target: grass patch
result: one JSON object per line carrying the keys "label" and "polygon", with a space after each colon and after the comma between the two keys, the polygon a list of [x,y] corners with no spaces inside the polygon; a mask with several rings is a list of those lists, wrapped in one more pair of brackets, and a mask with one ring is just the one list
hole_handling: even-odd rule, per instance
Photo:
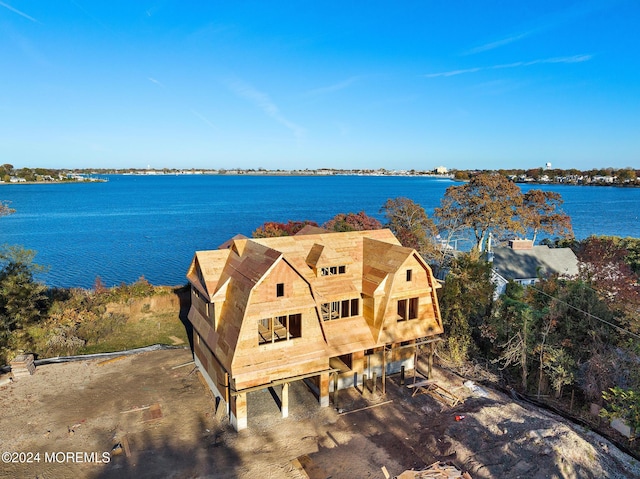
{"label": "grass patch", "polygon": [[184,326],[175,313],[170,312],[152,314],[137,320],[128,320],[105,336],[99,339],[95,343],[87,344],[79,350],[77,354],[88,354],[119,351],[147,346],[155,344],[164,344],[171,345],[175,342],[169,337],[173,336],[182,340],[185,346],[189,345],[187,334]]}
{"label": "grass patch", "polygon": [[94,290],[74,289],[53,289],[49,291],[47,311],[40,320],[10,332],[0,331],[0,365],[23,352],[32,352],[40,358],[120,351],[158,344],[189,346],[188,334],[179,317],[188,290],[153,286],[142,278],[132,285],[123,285],[107,290],[99,284]]}

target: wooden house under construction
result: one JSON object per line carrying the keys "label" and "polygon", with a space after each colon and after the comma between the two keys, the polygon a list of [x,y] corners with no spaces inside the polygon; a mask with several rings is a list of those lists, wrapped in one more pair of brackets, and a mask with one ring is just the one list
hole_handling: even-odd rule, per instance
{"label": "wooden house under construction", "polygon": [[436,293],[437,283],[430,268],[415,250],[402,246],[389,229],[332,233],[316,228],[307,228],[294,236],[257,239],[235,237],[216,250],[195,252],[187,275],[191,288],[191,307],[188,316],[194,330],[193,342],[195,361],[217,399],[225,404],[234,428],[238,430],[247,428],[247,393],[269,387],[282,386],[281,407],[283,417],[288,415],[288,384],[303,379],[316,394],[321,406],[329,406],[329,391],[362,384],[363,375],[380,377],[414,367],[414,355],[418,345],[433,341],[443,331]]}

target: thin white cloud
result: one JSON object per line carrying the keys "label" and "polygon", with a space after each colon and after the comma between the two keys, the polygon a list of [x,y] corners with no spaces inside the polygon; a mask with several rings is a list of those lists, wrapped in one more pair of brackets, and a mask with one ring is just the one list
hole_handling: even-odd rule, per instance
{"label": "thin white cloud", "polygon": [[358,77],[351,77],[343,81],[327,86],[315,89],[308,92],[309,95],[320,95],[324,94],[331,93],[342,90],[350,86],[358,80]]}
{"label": "thin white cloud", "polygon": [[462,54],[465,55],[471,55],[495,49],[523,39],[529,36],[538,30],[531,30],[517,34],[492,42],[473,48]]}
{"label": "thin white cloud", "polygon": [[534,20],[535,23],[530,23],[527,28],[515,33],[512,33],[505,37],[480,45],[462,53],[463,56],[476,54],[496,49],[527,38],[531,36],[540,34],[550,30],[559,28],[580,18],[591,15],[603,10],[612,8],[621,0],[586,0],[588,1],[576,2],[567,8],[563,9],[551,14],[542,16]]}
{"label": "thin white cloud", "polygon": [[547,59],[542,59],[524,62],[521,61],[508,64],[496,65],[488,68],[494,69],[523,67],[530,66],[539,64],[572,63],[579,63],[589,61],[594,55],[576,55],[568,57],[555,57]]}
{"label": "thin white cloud", "polygon": [[237,95],[250,101],[270,117],[292,131],[295,137],[299,139],[303,137],[305,133],[305,129],[294,123],[284,117],[275,103],[270,98],[267,94],[256,89],[242,80],[234,79],[228,82],[229,88]]}
{"label": "thin white cloud", "polygon": [[423,75],[427,78],[446,77],[454,76],[462,74],[473,73],[480,71],[487,68],[475,67],[477,68],[464,69],[454,70],[443,72],[434,73]]}
{"label": "thin white cloud", "polygon": [[0,6],[4,7],[13,12],[33,22],[37,23],[41,23],[36,19],[19,10],[18,10],[11,6],[1,1],[0,2]]}
{"label": "thin white cloud", "polygon": [[191,113],[193,114],[201,120],[206,124],[212,128],[212,129],[217,130],[217,127],[203,115],[197,111],[193,109],[191,109]]}
{"label": "thin white cloud", "polygon": [[462,74],[473,73],[490,70],[516,68],[523,67],[527,67],[540,64],[565,64],[580,63],[588,61],[592,59],[593,55],[587,54],[564,57],[554,57],[546,59],[541,59],[529,61],[522,61],[505,64],[501,64],[484,67],[479,67],[427,74],[424,75],[425,78],[449,77]]}
{"label": "thin white cloud", "polygon": [[154,78],[150,77],[148,77],[148,80],[153,83],[158,85],[159,86],[164,88],[164,85],[159,81]]}

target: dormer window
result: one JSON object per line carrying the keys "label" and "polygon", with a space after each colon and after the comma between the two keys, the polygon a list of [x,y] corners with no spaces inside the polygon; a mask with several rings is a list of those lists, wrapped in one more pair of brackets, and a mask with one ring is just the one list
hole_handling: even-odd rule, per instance
{"label": "dormer window", "polygon": [[321,314],[324,321],[333,320],[348,317],[359,316],[359,298],[354,298],[352,299],[347,299],[339,301],[335,301],[328,303],[323,303],[321,306]]}
{"label": "dormer window", "polygon": [[338,266],[322,267],[320,269],[320,275],[323,276],[330,276],[340,274],[345,274],[346,272],[346,266],[342,265]]}

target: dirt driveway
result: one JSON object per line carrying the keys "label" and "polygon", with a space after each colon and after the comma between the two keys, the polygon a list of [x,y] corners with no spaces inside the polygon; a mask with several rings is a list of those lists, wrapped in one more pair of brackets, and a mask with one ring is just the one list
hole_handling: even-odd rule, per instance
{"label": "dirt driveway", "polygon": [[[11,458],[4,455],[0,468],[1,478],[118,478],[125,477],[174,478],[305,478],[383,478],[383,465],[393,477],[406,469],[420,468],[439,460],[450,461],[475,478],[640,478],[640,465],[600,437],[570,425],[548,413],[518,405],[500,393],[489,391],[487,397],[473,397],[460,379],[436,370],[437,382],[465,399],[463,403],[450,410],[425,393],[414,396],[395,376],[388,380],[387,394],[341,390],[336,407],[321,408],[303,382],[292,383],[289,395],[289,418],[282,419],[272,394],[266,390],[248,394],[249,428],[236,434],[220,414],[216,417],[213,402],[189,362],[192,358],[189,350],[164,350],[107,360],[92,360],[38,367],[36,374],[0,388],[0,452],[16,452]],[[306,466],[304,473],[297,466],[300,462]],[[456,422],[455,415],[466,417]]]}

